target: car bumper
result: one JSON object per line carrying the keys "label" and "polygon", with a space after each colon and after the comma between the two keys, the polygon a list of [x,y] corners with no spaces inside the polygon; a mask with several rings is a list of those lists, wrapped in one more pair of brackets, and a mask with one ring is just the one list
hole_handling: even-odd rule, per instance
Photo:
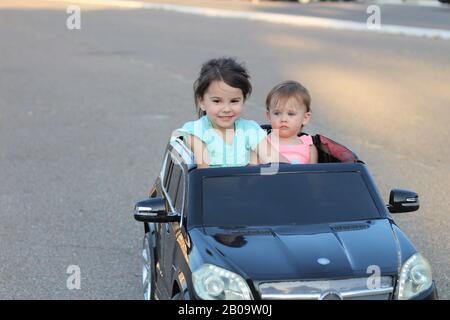
{"label": "car bumper", "polygon": [[[415,297],[411,300],[438,300],[438,294],[436,286],[434,282],[433,282],[432,286],[426,291]],[[194,292],[194,294],[190,296],[188,292],[186,291],[185,291],[183,296],[179,298],[183,300],[188,300],[191,298],[194,300],[202,300],[202,299],[198,297]]]}
{"label": "car bumper", "polygon": [[438,294],[436,286],[434,282],[433,281],[433,285],[426,291],[411,300],[438,300]]}

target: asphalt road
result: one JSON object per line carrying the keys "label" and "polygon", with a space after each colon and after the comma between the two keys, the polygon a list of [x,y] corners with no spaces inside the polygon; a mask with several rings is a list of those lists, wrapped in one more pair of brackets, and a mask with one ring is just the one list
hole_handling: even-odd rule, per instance
{"label": "asphalt road", "polygon": [[[170,131],[194,117],[192,85],[201,63],[211,57],[231,55],[245,61],[253,77],[254,92],[246,107],[245,116],[264,123],[264,96],[275,83],[290,78],[298,79],[310,89],[313,99],[313,121],[306,131],[327,135],[355,150],[368,164],[386,202],[390,189],[397,187],[413,189],[420,194],[422,206],[420,212],[396,215],[396,221],[431,263],[441,298],[449,299],[450,253],[449,225],[450,157],[449,142],[450,98],[450,41],[344,31],[309,29],[241,20],[216,19],[150,10],[119,10],[88,7],[82,9],[82,30],[67,30],[65,6],[32,3],[0,10],[0,299],[140,299],[140,258],[142,227],[131,218],[134,202],[146,197],[159,168]],[[65,272],[70,265],[79,265],[81,273],[81,289],[69,290],[66,285],[69,275]]]}

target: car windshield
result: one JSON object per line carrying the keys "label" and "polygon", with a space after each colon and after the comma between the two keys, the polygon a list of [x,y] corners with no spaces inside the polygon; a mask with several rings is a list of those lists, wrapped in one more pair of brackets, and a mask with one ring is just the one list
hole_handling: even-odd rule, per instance
{"label": "car windshield", "polygon": [[252,226],[299,225],[327,223],[380,218],[381,216],[360,173],[356,172],[297,172],[293,173],[279,173],[275,175],[267,175],[253,174],[203,178],[202,191],[203,225],[208,226]]}

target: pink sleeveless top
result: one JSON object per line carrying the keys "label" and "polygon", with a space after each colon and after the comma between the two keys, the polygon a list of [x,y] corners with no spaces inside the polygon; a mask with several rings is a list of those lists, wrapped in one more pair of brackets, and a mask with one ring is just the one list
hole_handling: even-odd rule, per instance
{"label": "pink sleeveless top", "polygon": [[[296,137],[304,144],[292,145],[281,145],[277,146],[273,145],[279,152],[281,154],[289,160],[293,164],[310,164],[310,147],[313,143],[312,137],[308,135],[303,135],[300,137]],[[271,135],[268,136],[268,141],[271,142]]]}

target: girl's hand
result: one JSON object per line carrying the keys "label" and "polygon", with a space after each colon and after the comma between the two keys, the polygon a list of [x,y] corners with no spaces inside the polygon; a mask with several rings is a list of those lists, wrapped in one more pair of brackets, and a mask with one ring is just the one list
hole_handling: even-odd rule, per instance
{"label": "girl's hand", "polygon": [[265,164],[266,163],[275,162],[290,163],[290,161],[281,154],[268,142],[267,138],[264,138],[259,144],[257,148],[257,153],[259,161],[259,163]]}
{"label": "girl's hand", "polygon": [[197,166],[197,168],[205,168],[209,167],[210,161],[208,152],[206,146],[203,141],[201,141],[198,137],[191,135],[187,135],[186,138],[187,144],[194,154]]}
{"label": "girl's hand", "polygon": [[257,153],[255,151],[251,150],[250,156],[250,160],[249,165],[258,165],[259,163],[259,161]]}

